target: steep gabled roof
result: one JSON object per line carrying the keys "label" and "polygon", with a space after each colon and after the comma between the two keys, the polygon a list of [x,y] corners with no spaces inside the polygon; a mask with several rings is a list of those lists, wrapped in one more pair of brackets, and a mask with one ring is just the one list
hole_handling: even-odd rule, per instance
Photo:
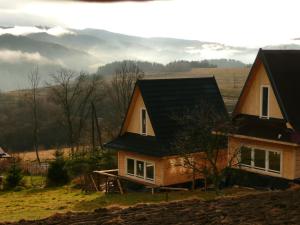
{"label": "steep gabled roof", "polygon": [[[147,110],[155,135],[156,135],[152,141],[156,141],[158,146],[162,146],[158,149],[152,149],[147,152],[143,151],[144,154],[156,156],[157,154],[152,151],[159,151],[161,156],[171,154],[170,147],[179,128],[175,117],[179,114],[197,107],[208,107],[203,104],[204,102],[214,109],[222,115],[227,116],[227,111],[215,79],[214,77],[206,77],[204,78],[186,78],[164,79],[144,79],[138,80],[136,84],[139,88]],[[109,147],[118,148],[115,142],[118,142],[118,146],[120,146],[120,139],[124,145],[126,145],[125,140],[128,144],[129,137],[132,144],[134,135],[130,134],[129,136],[125,133],[118,138],[107,145]],[[137,142],[141,143],[140,137]],[[136,146],[136,151],[141,151],[137,148]],[[126,138],[122,137],[126,134]],[[148,139],[142,141],[149,141]]]}
{"label": "steep gabled roof", "polygon": [[183,113],[187,110],[192,109],[197,106],[201,107],[204,102],[210,106],[215,108],[220,114],[227,115],[227,112],[221,95],[215,79],[214,77],[207,77],[205,78],[197,78],[165,79],[139,80],[137,84],[140,88],[154,131],[158,140],[165,145],[168,145],[178,131],[175,119],[178,114]]}
{"label": "steep gabled roof", "polygon": [[241,94],[238,102],[234,111],[234,115],[237,115],[236,111],[246,87],[247,83],[252,75],[253,69],[258,60],[261,60],[265,68],[281,111],[286,121],[290,123],[295,130],[299,132],[300,130],[300,104],[299,106],[300,98],[300,50],[266,50],[260,49],[257,56]]}

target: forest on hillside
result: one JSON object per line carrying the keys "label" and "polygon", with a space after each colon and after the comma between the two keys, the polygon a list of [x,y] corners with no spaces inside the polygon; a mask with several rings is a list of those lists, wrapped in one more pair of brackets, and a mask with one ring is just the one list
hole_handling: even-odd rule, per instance
{"label": "forest on hillside", "polygon": [[[10,152],[19,151],[31,150],[35,148],[42,149],[69,147],[75,148],[76,147],[89,144],[93,141],[98,145],[115,136],[118,132],[126,110],[136,80],[144,76],[144,72],[134,63],[123,62],[116,70],[111,80],[105,80],[102,76],[95,74],[80,73],[70,70],[62,69],[51,75],[46,87],[40,87],[40,78],[38,67],[33,68],[29,77],[30,89],[14,91],[0,94],[0,125],[2,129],[0,136],[1,147]],[[101,133],[101,141],[96,135]]]}
{"label": "forest on hillside", "polygon": [[182,60],[174,61],[167,64],[166,65],[159,63],[144,61],[134,61],[130,60],[120,61],[116,61],[99,67],[96,74],[105,75],[111,75],[115,73],[115,69],[120,67],[124,62],[130,63],[134,63],[142,70],[146,73],[160,73],[164,72],[168,73],[173,72],[186,72],[190,71],[194,68],[235,68],[237,67],[240,68],[249,66],[237,60],[229,59],[213,59],[209,60],[193,61]]}
{"label": "forest on hillside", "polygon": [[[0,124],[2,131],[0,134],[0,146],[9,151],[22,151],[34,149],[35,144],[40,149],[45,149],[88,144],[93,140],[92,130],[95,122],[93,117],[97,116],[97,122],[104,142],[114,137],[118,132],[125,113],[127,109],[128,104],[136,79],[146,76],[152,73],[159,73],[163,71],[176,72],[182,72],[191,70],[193,68],[214,68],[218,66],[213,64],[206,60],[200,61],[178,61],[172,62],[166,65],[155,63],[125,60],[125,61],[116,62],[100,67],[95,74],[81,73],[70,70],[62,69],[58,70],[53,74],[49,76],[49,81],[44,87],[41,78],[41,72],[36,66],[29,72],[28,83],[31,89],[20,90],[0,93]],[[111,79],[104,78],[109,74]]]}

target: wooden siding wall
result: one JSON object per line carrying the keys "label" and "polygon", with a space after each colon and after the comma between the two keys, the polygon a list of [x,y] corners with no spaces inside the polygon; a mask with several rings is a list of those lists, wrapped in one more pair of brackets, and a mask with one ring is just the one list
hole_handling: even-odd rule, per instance
{"label": "wooden siding wall", "polygon": [[[165,157],[163,161],[164,175],[164,185],[171,185],[175,184],[188,182],[192,180],[192,170],[185,168],[181,166],[176,166],[176,164],[180,163],[181,160],[182,162],[182,158],[178,156],[173,156],[171,157]],[[227,164],[227,149],[223,149],[225,150],[220,151],[218,166],[224,168]],[[198,162],[202,162],[204,166],[205,165],[205,161],[203,159],[203,153],[196,153],[191,156]],[[196,179],[200,179],[204,177],[200,174],[196,177]]]}
{"label": "wooden siding wall", "polygon": [[296,151],[296,155],[295,162],[296,166],[295,167],[295,178],[300,178],[300,149],[299,147]]}
{"label": "wooden siding wall", "polygon": [[146,180],[141,179],[133,177],[134,176],[128,176],[126,173],[126,158],[139,159],[143,161],[146,161],[155,163],[155,177],[154,181],[156,185],[163,185],[163,164],[161,159],[159,158],[141,155],[131,152],[123,151],[119,151],[118,154],[118,163],[119,175],[123,176],[127,176],[133,179],[136,179],[142,182],[146,182]]}
{"label": "wooden siding wall", "polygon": [[[242,145],[253,147],[257,147],[262,149],[269,150],[281,151],[282,153],[282,170],[281,177],[284,178],[289,179],[293,179],[300,178],[300,155],[299,153],[300,149],[294,146],[292,146],[281,144],[261,141],[255,140],[251,140],[246,138],[230,137],[229,138],[228,148],[229,150],[229,158],[231,158],[233,154],[235,154]],[[277,174],[266,172],[265,171],[253,170],[249,168],[250,171],[258,173],[265,174],[273,176],[278,176]],[[249,169],[244,168],[247,170]]]}
{"label": "wooden siding wall", "polygon": [[[141,159],[139,160],[147,161],[155,163],[155,181],[154,179],[155,184],[161,186],[165,186],[183,183],[192,181],[192,171],[185,168],[181,166],[176,166],[182,159],[178,156],[173,156],[160,158],[141,155],[132,152],[122,151],[118,151],[118,163],[119,175],[123,176],[127,176],[126,170],[126,158]],[[225,167],[227,163],[227,149],[224,149],[220,155],[219,162],[218,166]],[[200,161],[203,157],[200,155],[204,153],[197,153],[193,154],[194,159]],[[128,176],[129,177],[138,181],[145,182],[145,180],[136,178],[131,176]],[[199,175],[195,178],[200,179],[203,177]]]}
{"label": "wooden siding wall", "polygon": [[[125,121],[122,133],[127,132],[136,133],[140,134],[141,132],[141,126],[140,122],[141,120],[141,116],[140,112],[141,108],[146,108],[139,88],[137,87],[133,96],[133,98],[130,106],[128,112],[127,117]],[[146,128],[147,126],[147,135],[151,136],[155,136],[153,128],[149,118],[148,113],[146,119],[147,123]]]}
{"label": "wooden siding wall", "polygon": [[240,114],[239,113],[251,115],[260,116],[261,100],[260,102],[261,94],[261,85],[269,85],[270,89],[269,100],[269,116],[275,118],[283,118],[281,111],[273,90],[270,83],[269,79],[263,64],[259,61],[254,67],[249,81],[245,87],[244,94],[241,96],[240,103],[237,109],[236,114]]}

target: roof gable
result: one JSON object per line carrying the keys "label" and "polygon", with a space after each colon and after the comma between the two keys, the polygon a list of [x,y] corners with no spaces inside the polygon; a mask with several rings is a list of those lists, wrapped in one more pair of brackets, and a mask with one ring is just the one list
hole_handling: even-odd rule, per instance
{"label": "roof gable", "polygon": [[277,96],[277,99],[286,119],[292,126],[296,131],[300,132],[300,108],[299,104],[300,94],[300,50],[261,50],[261,54],[275,92]]}
{"label": "roof gable", "polygon": [[[141,109],[145,109],[145,107],[147,112],[147,110],[143,98],[141,94],[140,88],[136,85],[134,89],[127,113],[125,117],[123,125],[121,130],[121,134],[123,134],[126,132],[140,134],[141,132],[140,121],[140,117]],[[147,124],[147,135],[150,136],[155,136],[151,122],[149,117],[147,113],[147,120],[146,118]]]}
{"label": "roof gable", "polygon": [[201,105],[204,101],[208,103],[217,110],[220,114],[227,115],[227,111],[215,79],[214,77],[207,77],[205,78],[188,78],[166,79],[157,79],[149,80],[145,79],[137,81],[137,85],[140,87],[143,98],[158,141],[167,147],[172,141],[178,130],[178,128],[174,116],[175,116],[187,110]]}
{"label": "roof gable", "polygon": [[260,49],[248,77],[234,111],[234,115],[237,115],[237,110],[240,104],[241,98],[244,92],[251,77],[254,67],[259,60],[261,60],[265,68],[276,97],[278,103],[285,120],[289,122],[295,130],[300,131],[300,109],[299,105],[300,93],[300,50],[264,50]]}
{"label": "roof gable", "polygon": [[235,114],[243,114],[255,116],[260,117],[261,115],[261,87],[269,87],[269,117],[279,119],[283,119],[283,116],[272,87],[269,77],[263,64],[261,60],[257,60],[254,65],[250,75],[251,76],[245,85],[245,89],[243,91],[241,95],[240,100],[235,110]]}

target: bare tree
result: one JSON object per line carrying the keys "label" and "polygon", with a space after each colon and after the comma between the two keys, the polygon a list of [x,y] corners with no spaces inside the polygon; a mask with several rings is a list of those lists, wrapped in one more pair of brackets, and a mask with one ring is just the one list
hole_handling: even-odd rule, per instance
{"label": "bare tree", "polygon": [[220,113],[208,104],[202,103],[201,106],[198,106],[191,110],[189,110],[182,115],[176,117],[176,121],[181,128],[181,131],[177,133],[173,144],[173,148],[177,155],[179,155],[182,160],[174,166],[180,166],[186,168],[186,172],[191,174],[192,178],[192,189],[195,189],[195,179],[200,177],[204,178],[206,188],[207,179],[211,178],[217,194],[219,191],[220,184],[225,175],[225,171],[235,163],[237,152],[229,156],[227,150],[227,136],[234,128],[226,115]]}
{"label": "bare tree", "polygon": [[120,126],[121,122],[124,118],[126,113],[133,90],[136,81],[144,76],[144,72],[139,68],[137,64],[130,62],[124,61],[121,66],[121,67],[116,69],[115,74],[109,84],[107,93],[113,108],[114,114],[113,112],[114,117],[113,120]]}
{"label": "bare tree", "polygon": [[40,159],[38,150],[39,146],[39,135],[38,137],[39,129],[38,110],[38,104],[37,93],[40,83],[40,79],[39,70],[38,66],[35,66],[30,72],[28,78],[30,86],[30,93],[29,100],[32,113],[33,134],[33,146],[36,153],[37,160],[40,165]]}
{"label": "bare tree", "polygon": [[81,73],[78,75],[72,70],[61,69],[55,74],[51,75],[53,83],[49,87],[52,94],[52,98],[56,104],[60,107],[64,115],[63,122],[67,129],[69,144],[71,151],[72,156],[74,156],[74,151],[75,147],[78,149],[82,132],[91,109],[90,107],[91,103],[96,99],[95,95],[98,83],[99,83],[99,77],[95,76],[89,76],[85,73]]}

